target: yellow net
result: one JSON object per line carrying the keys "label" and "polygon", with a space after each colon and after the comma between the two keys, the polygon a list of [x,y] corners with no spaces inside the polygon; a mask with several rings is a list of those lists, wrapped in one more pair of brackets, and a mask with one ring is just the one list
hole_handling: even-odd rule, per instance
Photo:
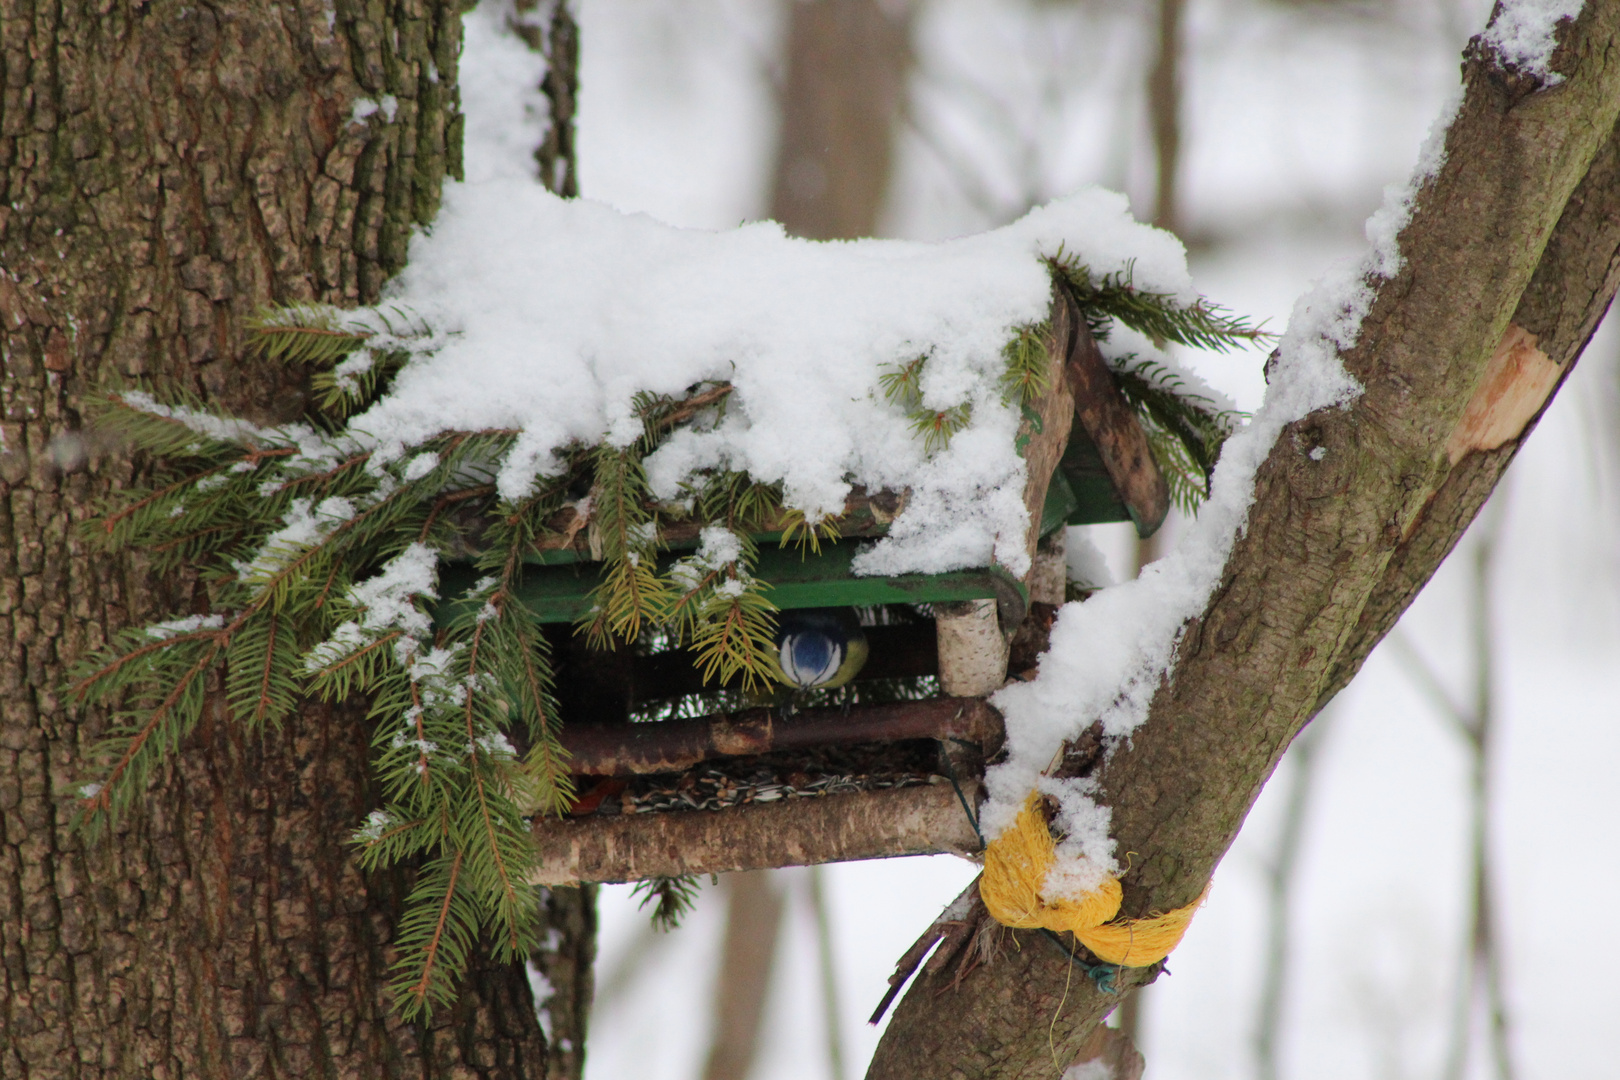
{"label": "yellow net", "polygon": [[1122,889],[1118,880],[1109,876],[1098,889],[1077,900],[1044,900],[1040,890],[1056,857],[1055,846],[1039,804],[1039,794],[1031,793],[1013,826],[987,846],[980,893],[992,917],[1011,928],[1044,928],[1057,932],[1070,931],[1103,962],[1124,966],[1145,967],[1165,958],[1180,941],[1209,887],[1193,903],[1165,914],[1145,918],[1115,920],[1122,901]]}

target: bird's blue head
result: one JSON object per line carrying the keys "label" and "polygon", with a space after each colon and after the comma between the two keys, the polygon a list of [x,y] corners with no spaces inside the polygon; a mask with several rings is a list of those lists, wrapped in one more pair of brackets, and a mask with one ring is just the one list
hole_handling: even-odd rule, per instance
{"label": "bird's blue head", "polygon": [[836,687],[848,682],[864,664],[867,656],[867,640],[852,612],[815,609],[783,611],[778,619],[778,663],[783,681],[798,688]]}

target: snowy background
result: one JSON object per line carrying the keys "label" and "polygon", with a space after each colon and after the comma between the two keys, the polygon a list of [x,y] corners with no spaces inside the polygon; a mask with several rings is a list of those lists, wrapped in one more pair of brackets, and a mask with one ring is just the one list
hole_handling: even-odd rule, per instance
{"label": "snowy background", "polygon": [[[1620,1011],[1620,928],[1579,914],[1620,892],[1620,788],[1609,778],[1620,755],[1620,586],[1615,490],[1616,338],[1601,333],[1498,492],[1503,531],[1491,581],[1497,708],[1490,813],[1512,1044],[1519,1077],[1606,1078],[1615,1070],[1608,1025]],[[1484,0],[1192,0],[1187,11],[1180,211],[1196,286],[1217,301],[1282,330],[1294,299],[1335,262],[1364,251],[1361,227],[1387,184],[1405,179],[1424,135],[1457,83],[1457,54],[1490,5]],[[1353,1080],[1442,1076],[1467,914],[1468,748],[1385,644],[1324,717],[1291,918],[1295,941],[1282,1025],[1279,1076]],[[1153,164],[1142,85],[1153,46],[1153,5],[1102,0],[930,0],[917,7],[909,117],[883,226],[886,235],[930,241],[1002,225],[1030,205],[1094,182],[1124,190],[1145,218],[1152,204]],[[680,225],[727,228],[765,215],[776,129],[783,7],[767,0],[583,0],[579,183],[584,195]],[[1276,845],[1292,758],[1285,762],[1217,874],[1212,894],[1163,978],[1143,995],[1140,1042],[1152,1080],[1256,1076],[1252,1044],[1267,924],[1266,869]],[[586,1075],[679,1080],[700,1076],[711,1029],[710,1004],[725,896],[706,887],[695,911],[673,935],[652,934],[625,886],[603,889],[601,953]],[[846,1076],[860,1076],[879,1033],[865,1024],[897,956],[974,874],[968,863],[941,856],[825,868],[833,922]],[[831,1077],[806,870],[779,872],[789,900],[753,1076],[785,1080]],[[1460,701],[1473,693],[1471,537],[1416,603],[1400,630]],[[1261,355],[1185,358],[1244,409],[1259,404]],[[1087,528],[1119,579],[1135,572],[1135,549],[1124,526]],[[1474,1047],[1467,1076],[1491,1074],[1482,1046]]]}

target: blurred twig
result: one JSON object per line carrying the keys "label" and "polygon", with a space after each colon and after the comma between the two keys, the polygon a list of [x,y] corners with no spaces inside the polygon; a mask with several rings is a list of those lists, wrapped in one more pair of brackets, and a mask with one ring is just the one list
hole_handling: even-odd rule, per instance
{"label": "blurred twig", "polygon": [[1290,917],[1309,799],[1317,775],[1318,753],[1332,711],[1324,711],[1295,739],[1287,755],[1292,764],[1283,812],[1284,816],[1275,851],[1266,871],[1268,890],[1268,934],[1254,1042],[1258,1080],[1277,1080],[1279,1073],[1277,1056],[1292,950]]}
{"label": "blurred twig", "polygon": [[1443,1076],[1447,1080],[1463,1080],[1473,1039],[1476,1002],[1484,1009],[1485,1032],[1497,1080],[1514,1080],[1516,1074],[1510,1046],[1510,1022],[1502,980],[1500,935],[1497,925],[1491,861],[1492,837],[1490,827],[1492,752],[1496,712],[1495,683],[1495,646],[1492,624],[1495,567],[1507,500],[1506,482],[1487,505],[1477,529],[1472,561],[1470,639],[1473,673],[1472,701],[1464,707],[1445,687],[1437,672],[1401,632],[1391,634],[1395,657],[1417,687],[1462,737],[1469,752],[1469,824],[1470,877],[1468,889],[1468,926],[1453,1003],[1451,1026]]}
{"label": "blurred twig", "polygon": [[722,879],[728,895],[728,916],[713,1000],[714,1027],[703,1075],[704,1080],[747,1080],[758,1050],[760,1032],[784,905],[773,871],[764,870],[729,874]]}
{"label": "blurred twig", "polygon": [[1156,57],[1148,76],[1147,95],[1156,162],[1156,184],[1153,224],[1172,233],[1179,233],[1178,178],[1181,137],[1181,73],[1183,50],[1181,29],[1186,0],[1160,0]]}
{"label": "blurred twig", "polygon": [[823,869],[820,865],[811,865],[806,876],[808,897],[815,922],[830,1075],[833,1080],[845,1080],[844,1055],[840,1020],[841,1012],[830,915],[824,890]]}

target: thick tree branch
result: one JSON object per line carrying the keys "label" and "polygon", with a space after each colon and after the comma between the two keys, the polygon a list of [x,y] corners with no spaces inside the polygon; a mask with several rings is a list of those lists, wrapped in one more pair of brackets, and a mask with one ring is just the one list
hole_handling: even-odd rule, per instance
{"label": "thick tree branch", "polygon": [[[1422,190],[1399,243],[1406,262],[1396,277],[1379,282],[1357,344],[1342,357],[1366,392],[1348,407],[1317,412],[1285,429],[1256,478],[1248,524],[1203,615],[1186,626],[1173,670],[1154,700],[1149,719],[1099,773],[1120,851],[1136,853],[1124,878],[1126,915],[1188,904],[1203,888],[1291,738],[1354,671],[1469,523],[1529,425],[1496,446],[1447,447],[1512,325],[1529,334],[1549,359],[1568,369],[1615,290],[1620,189],[1609,176],[1620,84],[1620,2],[1593,0],[1574,27],[1564,26],[1555,65],[1568,79],[1552,89],[1503,69],[1476,44],[1465,62],[1465,98],[1446,139],[1447,163]],[[1049,1076],[1054,1052],[1071,1061],[1089,1032],[1118,999],[1083,981],[1065,996],[1066,959],[1029,941],[951,988],[925,971],[901,1004],[868,1073],[873,1078]],[[1133,970],[1125,989],[1151,977]]]}

